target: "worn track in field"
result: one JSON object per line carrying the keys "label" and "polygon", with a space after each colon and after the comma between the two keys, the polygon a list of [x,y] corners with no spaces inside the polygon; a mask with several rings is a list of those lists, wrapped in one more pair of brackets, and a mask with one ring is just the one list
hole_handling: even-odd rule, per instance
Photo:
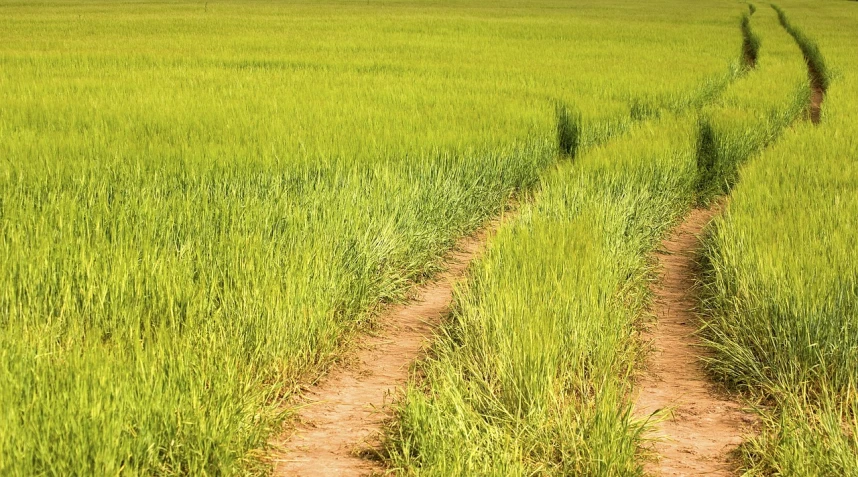
{"label": "worn track in field", "polygon": [[692,292],[695,282],[696,258],[700,245],[699,237],[704,227],[716,213],[715,209],[695,209],[672,233],[662,244],[663,252],[659,254],[660,279],[653,289],[655,297],[654,310],[658,322],[645,338],[652,341],[653,350],[647,369],[638,385],[639,391],[636,404],[636,414],[640,419],[652,415],[665,419],[654,424],[655,430],[647,437],[654,439],[652,449],[659,460],[648,463],[645,469],[648,474],[668,476],[703,476],[732,475],[735,470],[729,454],[742,442],[743,429],[754,423],[751,416],[743,412],[739,404],[722,394],[709,380],[699,358],[707,353],[695,333],[698,324],[693,311],[695,303]]}
{"label": "worn track in field", "polygon": [[360,340],[359,348],[343,361],[348,364],[336,367],[317,385],[309,389],[301,398],[298,423],[289,435],[281,436],[271,442],[274,451],[271,457],[275,476],[292,476],[369,475],[383,472],[381,464],[372,458],[379,451],[381,426],[390,415],[386,407],[391,403],[398,387],[406,382],[411,364],[421,355],[425,345],[450,308],[454,283],[463,276],[470,261],[482,251],[488,239],[499,227],[501,220],[496,220],[476,234],[460,241],[445,261],[445,272],[434,281],[419,288],[414,299],[407,304],[395,307],[378,319],[380,329],[377,334]]}
{"label": "worn track in field", "polygon": [[807,61],[811,93],[809,108],[809,116],[813,124],[818,124],[821,119],[822,104],[826,93],[824,86],[824,81],[821,73],[816,70],[811,64],[810,61]]}

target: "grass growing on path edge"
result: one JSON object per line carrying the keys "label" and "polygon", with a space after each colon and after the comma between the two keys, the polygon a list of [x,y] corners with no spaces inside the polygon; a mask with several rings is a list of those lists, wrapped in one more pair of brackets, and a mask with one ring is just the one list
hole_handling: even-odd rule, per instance
{"label": "grass growing on path edge", "polygon": [[667,115],[642,122],[626,136],[581,154],[574,165],[565,165],[545,175],[535,203],[525,205],[517,222],[502,229],[484,258],[474,265],[471,281],[457,293],[454,314],[444,327],[431,359],[419,365],[417,377],[408,387],[389,435],[390,463],[394,468],[419,475],[526,475],[535,473],[585,475],[625,475],[642,473],[639,451],[644,423],[632,420],[628,395],[641,352],[635,330],[647,306],[652,270],[647,258],[672,224],[695,200],[704,202],[731,189],[742,163],[774,140],[801,113],[808,93],[799,52],[771,17],[761,30],[772,44],[772,52],[761,54],[761,68],[738,81],[701,110],[702,122],[697,115]]}
{"label": "grass growing on path edge", "polygon": [[855,390],[858,386],[858,273],[854,252],[858,249],[858,148],[856,122],[858,115],[858,71],[854,66],[858,20],[842,2],[815,4],[812,9],[802,2],[789,2],[790,16],[814,34],[813,42],[824,52],[832,70],[838,72],[828,86],[825,112],[819,126],[801,123],[786,131],[783,138],[745,167],[724,216],[713,224],[704,257],[709,270],[704,282],[708,320],[704,336],[717,355],[709,365],[714,373],[761,402],[762,431],[743,448],[744,465],[752,475],[858,475],[858,407]]}
{"label": "grass growing on path edge", "polygon": [[454,315],[444,326],[432,358],[418,368],[424,378],[410,385],[399,409],[397,426],[391,433],[391,466],[422,475],[524,475],[536,473],[629,475],[642,472],[636,457],[642,425],[632,420],[627,394],[639,350],[635,336],[635,324],[646,306],[651,265],[647,257],[665,231],[689,206],[694,192],[695,120],[671,115],[641,123],[626,136],[580,156],[578,161],[545,175],[538,201],[523,206],[518,221],[500,230],[485,256],[473,266],[470,284],[457,291]]}

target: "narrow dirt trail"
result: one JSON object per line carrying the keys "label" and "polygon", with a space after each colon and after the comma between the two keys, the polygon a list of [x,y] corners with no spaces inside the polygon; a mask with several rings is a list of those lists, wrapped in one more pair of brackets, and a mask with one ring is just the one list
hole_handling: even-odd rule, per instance
{"label": "narrow dirt trail", "polygon": [[379,333],[360,340],[360,348],[345,357],[345,365],[337,366],[319,383],[301,397],[297,428],[289,435],[281,436],[271,442],[273,450],[274,476],[339,476],[370,475],[383,472],[382,466],[371,458],[380,444],[380,429],[389,414],[386,408],[395,396],[396,389],[406,382],[411,364],[418,358],[442,319],[450,310],[454,283],[462,277],[468,265],[483,249],[489,237],[495,233],[503,218],[493,222],[476,234],[461,240],[445,261],[445,272],[416,291],[416,298],[406,304],[393,307],[379,319]]}
{"label": "narrow dirt trail", "polygon": [[692,289],[695,283],[696,253],[700,246],[699,236],[705,226],[718,211],[714,209],[694,209],[661,245],[665,253],[659,254],[660,280],[653,288],[655,299],[653,311],[658,322],[645,338],[651,341],[654,349],[647,368],[638,385],[639,393],[636,403],[636,416],[645,418],[660,410],[668,410],[668,417],[655,425],[656,430],[647,437],[655,439],[652,450],[658,454],[659,460],[648,464],[645,469],[648,474],[668,476],[703,476],[731,475],[735,472],[729,455],[742,441],[743,429],[753,423],[752,417],[741,411],[740,405],[722,395],[709,380],[699,358],[707,353],[694,333],[697,329],[697,320],[692,310],[695,304]]}

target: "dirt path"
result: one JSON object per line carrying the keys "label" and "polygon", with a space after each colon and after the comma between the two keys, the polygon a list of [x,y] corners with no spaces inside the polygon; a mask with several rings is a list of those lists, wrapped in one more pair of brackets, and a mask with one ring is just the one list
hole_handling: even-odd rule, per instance
{"label": "dirt path", "polygon": [[446,272],[432,282],[417,290],[415,299],[405,305],[395,307],[379,319],[380,329],[377,336],[369,336],[360,341],[361,348],[345,359],[347,365],[335,367],[318,385],[311,388],[302,398],[303,409],[299,413],[298,425],[291,435],[282,436],[271,443],[275,450],[272,456],[275,476],[347,476],[380,473],[384,470],[378,462],[364,456],[372,456],[380,442],[379,431],[388,414],[385,408],[392,400],[397,388],[407,381],[410,366],[420,355],[433,332],[450,309],[453,284],[462,277],[468,264],[483,248],[489,236],[497,230],[501,220],[497,220],[473,236],[460,241],[445,262]]}
{"label": "dirt path", "polygon": [[654,288],[655,298],[654,309],[658,322],[645,338],[651,340],[654,349],[646,372],[638,385],[639,391],[636,404],[636,416],[645,417],[659,410],[674,410],[665,420],[655,425],[656,429],[649,437],[658,439],[652,449],[659,455],[659,461],[648,464],[646,470],[649,474],[666,476],[717,475],[732,475],[734,470],[728,454],[741,443],[743,429],[753,422],[750,416],[741,411],[739,404],[721,395],[708,379],[698,357],[705,353],[694,333],[698,327],[692,309],[695,303],[691,293],[695,278],[695,254],[700,245],[698,237],[703,228],[716,213],[715,209],[695,209],[661,246],[666,252],[659,255],[659,264],[662,269],[659,283]]}

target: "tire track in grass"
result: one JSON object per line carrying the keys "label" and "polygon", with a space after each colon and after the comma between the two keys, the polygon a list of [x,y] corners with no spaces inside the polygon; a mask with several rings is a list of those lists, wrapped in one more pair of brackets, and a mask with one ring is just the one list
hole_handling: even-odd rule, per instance
{"label": "tire track in grass", "polygon": [[389,416],[387,408],[395,396],[397,387],[406,382],[412,364],[420,355],[444,316],[450,312],[454,284],[464,276],[469,263],[481,253],[489,239],[511,214],[507,213],[491,222],[475,234],[460,240],[444,262],[445,271],[433,281],[417,289],[415,298],[406,304],[394,307],[378,319],[380,330],[375,336],[361,338],[358,348],[344,358],[345,365],[336,367],[317,384],[304,393],[299,402],[298,423],[289,436],[279,436],[269,444],[275,449],[271,458],[276,476],[368,475],[382,472],[383,468],[378,458],[382,425]]}
{"label": "tire track in grass", "polygon": [[750,18],[749,14],[742,14],[740,26],[742,31],[743,43],[742,47],[744,66],[747,69],[752,69],[756,68],[759,53],[760,41],[756,34],[753,31],[750,24]]}
{"label": "tire track in grass", "polygon": [[701,245],[699,237],[707,223],[718,213],[717,206],[707,209],[694,209],[662,244],[662,251],[658,256],[660,275],[658,283],[653,287],[654,297],[653,311],[658,324],[643,337],[654,347],[647,369],[638,385],[639,392],[636,403],[636,413],[643,418],[667,415],[647,438],[653,439],[652,450],[661,458],[656,462],[647,463],[646,470],[649,474],[669,476],[698,475],[732,475],[735,469],[729,454],[742,443],[743,429],[754,423],[750,415],[743,412],[739,403],[730,399],[711,383],[700,358],[705,352],[701,341],[694,334],[700,326],[693,310],[696,304],[693,292],[696,281],[696,258]]}
{"label": "tire track in grass", "polygon": [[[506,213],[475,234],[460,241],[444,263],[447,271],[430,283],[415,290],[416,298],[407,304],[392,308],[378,319],[380,330],[375,336],[360,338],[360,347],[343,357],[344,365],[334,367],[323,379],[298,398],[297,425],[290,428],[290,434],[277,436],[268,443],[274,449],[266,456],[273,466],[275,476],[371,475],[384,472],[380,454],[383,424],[391,416],[387,408],[393,401],[398,387],[406,383],[412,363],[418,359],[442,320],[450,311],[454,283],[463,277],[469,263],[481,253],[489,239],[511,215]],[[561,105],[558,109],[558,140],[561,154],[574,158],[579,147],[580,120]],[[723,85],[707,95],[709,101],[737,77],[733,76]]]}
{"label": "tire track in grass", "polygon": [[[695,209],[685,219],[662,243],[662,252],[657,255],[660,268],[659,280],[652,288],[654,299],[652,311],[658,323],[642,337],[651,343],[653,352],[639,383],[635,409],[638,418],[654,420],[653,431],[648,434],[651,444],[645,451],[659,457],[658,461],[648,462],[644,469],[650,474],[669,476],[696,475],[731,475],[739,471],[739,462],[733,458],[734,452],[743,442],[743,435],[755,427],[755,415],[743,412],[741,405],[711,380],[704,361],[713,354],[696,334],[702,324],[693,310],[700,304],[695,292],[700,272],[697,261],[703,245],[699,237],[710,220],[720,212],[719,206],[706,209]],[[738,135],[732,134],[719,138],[708,121],[702,123],[698,145],[698,167],[701,174],[697,193],[707,193],[713,181],[721,180],[725,166],[742,164],[751,156],[766,147],[799,113],[797,107],[783,124],[776,124],[769,137],[740,133],[748,125],[740,126]],[[747,50],[760,42],[751,29],[749,16],[742,15],[743,49],[747,69],[752,68]],[[818,64],[814,58],[822,56],[801,47],[808,66]],[[787,31],[796,36],[780,11],[776,8]],[[754,141],[746,147],[734,148],[743,141]],[[787,112],[791,106],[784,102],[781,106]],[[773,127],[761,121],[758,127]],[[824,86],[825,75],[817,86]]]}
{"label": "tire track in grass", "polygon": [[824,100],[825,93],[825,89],[822,85],[820,73],[811,66],[809,64],[808,70],[811,80],[811,95],[809,107],[809,112],[812,123],[817,124],[821,121],[821,114],[822,104]]}
{"label": "tire track in grass", "polygon": [[809,118],[813,124],[818,124],[821,119],[821,109],[829,82],[829,73],[818,45],[800,29],[791,22],[784,11],[776,5],[772,4],[781,25],[793,38],[801,50],[808,68],[808,76],[811,94],[808,108]]}

